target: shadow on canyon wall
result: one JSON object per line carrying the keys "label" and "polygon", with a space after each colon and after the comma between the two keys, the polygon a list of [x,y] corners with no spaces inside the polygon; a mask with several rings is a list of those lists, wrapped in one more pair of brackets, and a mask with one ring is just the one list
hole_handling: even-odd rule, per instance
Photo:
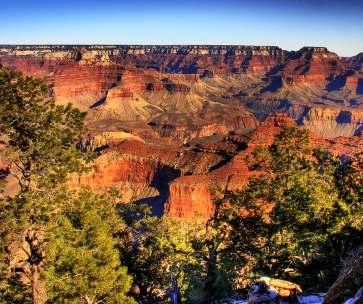
{"label": "shadow on canyon wall", "polygon": [[341,111],[337,117],[336,120],[336,122],[340,124],[347,123],[351,123],[352,121],[352,113],[348,111]]}
{"label": "shadow on canyon wall", "polygon": [[166,201],[169,196],[169,183],[181,175],[180,169],[175,169],[169,166],[162,165],[164,166],[159,167],[156,172],[150,185],[158,190],[159,194],[158,196],[149,197],[141,199],[135,201],[136,204],[143,204],[148,205],[151,209],[153,215],[155,216],[162,217],[164,209],[164,205]]}
{"label": "shadow on canyon wall", "polygon": [[363,125],[362,125],[355,131],[354,135],[356,136],[360,136],[359,135],[363,134]]}
{"label": "shadow on canyon wall", "polygon": [[359,79],[357,89],[357,95],[363,95],[363,79]]}
{"label": "shadow on canyon wall", "polygon": [[332,81],[327,84],[326,89],[329,92],[336,91],[341,89],[345,86],[346,82],[346,75],[343,75],[336,78]]}
{"label": "shadow on canyon wall", "polygon": [[106,101],[106,96],[105,96],[101,98],[94,103],[94,104],[90,106],[90,109],[92,109],[96,108],[101,105]]}
{"label": "shadow on canyon wall", "polygon": [[266,87],[262,89],[260,93],[264,93],[269,92],[273,93],[278,91],[283,85],[283,81],[281,76],[276,76],[278,77],[273,77],[270,83]]}

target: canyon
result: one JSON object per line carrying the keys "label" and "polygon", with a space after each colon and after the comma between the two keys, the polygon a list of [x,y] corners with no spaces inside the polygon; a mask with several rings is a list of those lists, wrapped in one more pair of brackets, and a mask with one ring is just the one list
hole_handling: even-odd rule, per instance
{"label": "canyon", "polygon": [[[130,200],[149,204],[155,214],[186,218],[208,218],[213,211],[213,188],[241,189],[255,173],[249,170],[246,158],[257,147],[271,144],[275,135],[286,126],[297,126],[310,129],[312,146],[326,148],[336,155],[348,155],[363,150],[363,53],[350,58],[343,58],[323,47],[305,47],[297,51],[285,51],[278,47],[266,46],[128,46],[96,45],[10,46],[2,45],[0,49],[0,64],[19,71],[26,75],[40,78],[52,85],[51,93],[57,104],[71,103],[87,113],[86,122],[88,132],[80,144],[80,149],[97,152],[98,156],[89,172],[81,176],[72,176],[70,183],[72,187],[87,185],[97,191],[104,191],[112,187],[120,188],[125,202]],[[6,166],[0,158],[0,171],[6,173]]]}

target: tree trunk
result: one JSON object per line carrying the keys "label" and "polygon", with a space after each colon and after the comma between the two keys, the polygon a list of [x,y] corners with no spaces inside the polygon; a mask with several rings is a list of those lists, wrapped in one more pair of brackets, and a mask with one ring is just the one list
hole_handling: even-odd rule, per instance
{"label": "tree trunk", "polygon": [[205,287],[206,297],[204,303],[206,304],[211,302],[214,298],[215,294],[215,285],[217,278],[217,255],[218,255],[216,250],[214,244],[210,244],[208,247],[208,252],[209,250],[208,257],[207,268],[206,289]]}
{"label": "tree trunk", "polygon": [[30,246],[30,256],[28,260],[31,265],[32,275],[32,288],[33,304],[42,304],[46,303],[47,299],[47,295],[45,283],[41,275],[44,270],[44,253],[41,248],[41,243],[42,245],[44,239],[44,235],[42,234],[40,229],[35,229],[32,225],[28,230],[26,234],[26,239]]}
{"label": "tree trunk", "polygon": [[45,304],[47,300],[47,297],[45,285],[44,281],[41,280],[40,275],[40,267],[34,265],[32,268],[32,288],[33,304]]}
{"label": "tree trunk", "polygon": [[95,302],[95,297],[91,297],[87,295],[86,294],[85,299],[86,303],[89,304],[94,304]]}

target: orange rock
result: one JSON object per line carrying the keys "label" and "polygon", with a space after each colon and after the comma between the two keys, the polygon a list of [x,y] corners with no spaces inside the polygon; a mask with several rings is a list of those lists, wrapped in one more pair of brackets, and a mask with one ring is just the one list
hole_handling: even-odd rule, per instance
{"label": "orange rock", "polygon": [[[75,106],[88,111],[87,125],[92,131],[93,143],[89,143],[91,149],[109,146],[95,162],[90,174],[72,180],[72,186],[89,185],[100,192],[114,185],[139,191],[138,196],[146,198],[152,195],[164,195],[166,213],[172,216],[208,218],[213,211],[212,187],[240,189],[245,186],[250,176],[257,173],[249,171],[245,159],[256,147],[270,145],[283,126],[294,126],[296,122],[284,115],[276,115],[260,123],[268,114],[282,110],[316,134],[312,136],[313,145],[326,147],[335,154],[349,154],[362,148],[362,137],[358,134],[362,130],[363,120],[361,97],[363,93],[363,55],[350,58],[341,58],[324,48],[304,48],[296,52],[288,52],[276,47],[212,46],[87,46],[23,47],[0,48],[0,61],[3,65],[17,69],[27,75],[40,77],[53,84],[56,102],[61,104],[72,102]],[[339,94],[343,100],[330,100],[329,91],[338,89],[349,93]],[[133,135],[124,140],[123,135],[110,138],[101,134],[120,131]],[[315,90],[322,95],[315,98]],[[205,143],[212,138],[215,142]],[[200,140],[200,145],[193,142]],[[286,100],[280,99],[286,95]]]}

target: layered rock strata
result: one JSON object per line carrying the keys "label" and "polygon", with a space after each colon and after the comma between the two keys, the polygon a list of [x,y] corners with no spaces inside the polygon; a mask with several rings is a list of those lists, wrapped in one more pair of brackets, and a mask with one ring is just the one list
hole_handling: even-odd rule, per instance
{"label": "layered rock strata", "polygon": [[[277,47],[247,46],[134,46],[130,45],[118,46],[107,45],[103,46],[0,46],[0,64],[19,70],[25,74],[42,78],[54,85],[54,95],[57,102],[64,104],[70,102],[81,109],[89,112],[89,121],[94,122],[111,119],[124,122],[141,121],[159,126],[157,132],[163,136],[170,134],[172,140],[178,139],[180,143],[211,132],[204,132],[209,128],[215,127],[218,133],[225,133],[231,131],[241,117],[247,117],[252,114],[259,120],[263,120],[270,114],[276,112],[285,112],[300,124],[305,124],[316,133],[325,136],[349,136],[359,132],[362,125],[359,112],[363,110],[363,83],[362,54],[349,58],[343,58],[325,48],[315,47],[305,47],[298,51],[287,52]],[[257,122],[247,122],[243,119],[237,128],[256,128]],[[356,119],[350,121],[341,121],[341,112],[351,112]],[[314,114],[320,111],[326,113],[326,109],[333,109],[335,116],[331,113],[327,116]],[[217,116],[216,113],[230,113]],[[105,128],[100,131],[111,131]]]}

